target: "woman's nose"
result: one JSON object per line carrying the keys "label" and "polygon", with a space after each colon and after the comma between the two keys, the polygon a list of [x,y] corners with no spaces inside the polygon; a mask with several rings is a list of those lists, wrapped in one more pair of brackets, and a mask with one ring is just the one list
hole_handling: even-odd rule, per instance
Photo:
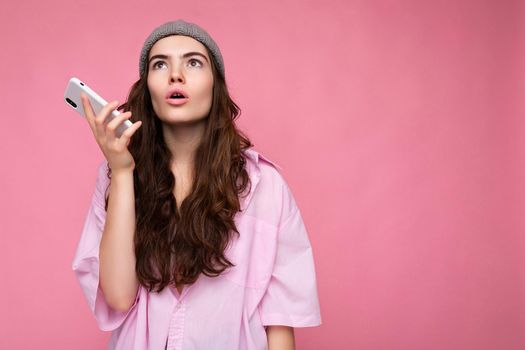
{"label": "woman's nose", "polygon": [[175,81],[181,82],[185,81],[182,73],[182,70],[177,66],[178,67],[173,67],[172,71],[171,69],[170,81],[173,82],[177,82]]}

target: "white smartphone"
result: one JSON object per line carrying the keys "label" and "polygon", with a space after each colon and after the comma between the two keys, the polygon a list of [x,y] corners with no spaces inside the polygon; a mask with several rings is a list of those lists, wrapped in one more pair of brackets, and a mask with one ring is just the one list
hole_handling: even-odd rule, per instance
{"label": "white smartphone", "polygon": [[[81,98],[81,92],[84,92],[88,97],[96,116],[100,111],[108,102],[100,96],[79,79],[73,76],[69,81],[65,90],[64,99],[68,105],[79,113],[85,118],[86,118]],[[116,130],[116,136],[120,137],[124,131],[132,125],[132,121],[126,120],[118,126]],[[113,110],[111,114],[105,119],[106,124],[121,113],[118,110]]]}

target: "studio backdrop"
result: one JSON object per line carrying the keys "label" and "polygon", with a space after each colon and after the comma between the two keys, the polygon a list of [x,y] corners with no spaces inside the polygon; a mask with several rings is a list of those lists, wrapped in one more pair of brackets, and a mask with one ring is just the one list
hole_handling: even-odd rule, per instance
{"label": "studio backdrop", "polygon": [[1,275],[0,349],[104,349],[110,334],[99,330],[70,267],[94,189],[98,165],[104,158],[86,122],[62,101],[66,82],[77,75],[107,99],[123,101],[138,76],[139,51],[146,37],[156,25],[179,18],[200,24],[215,37],[223,53],[229,90],[242,112],[237,123],[262,153],[279,165],[300,207],[313,249],[323,325],[295,330],[297,349],[415,350],[420,349],[476,350],[525,349],[525,141],[524,6],[522,1],[470,0],[421,1],[417,0],[237,1],[42,1],[20,0],[0,4],[0,31],[2,50],[0,69],[1,129],[0,211]]}

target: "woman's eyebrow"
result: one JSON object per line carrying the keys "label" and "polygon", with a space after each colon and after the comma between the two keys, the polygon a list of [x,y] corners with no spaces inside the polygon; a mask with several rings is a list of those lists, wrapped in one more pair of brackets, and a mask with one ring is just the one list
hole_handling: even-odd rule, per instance
{"label": "woman's eyebrow", "polygon": [[[208,63],[208,61],[207,57],[203,54],[199,52],[188,52],[179,56],[181,57],[179,58],[185,58],[196,55],[203,57]],[[158,54],[151,57],[148,63],[150,63],[152,60],[157,58],[162,59],[168,59],[171,57],[170,55]]]}

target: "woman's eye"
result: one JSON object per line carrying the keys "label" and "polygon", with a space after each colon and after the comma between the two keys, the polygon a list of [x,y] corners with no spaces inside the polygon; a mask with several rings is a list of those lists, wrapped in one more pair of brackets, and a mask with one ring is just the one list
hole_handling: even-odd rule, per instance
{"label": "woman's eye", "polygon": [[199,60],[195,59],[190,59],[189,62],[190,62],[190,66],[194,67],[198,67],[196,65],[192,65],[192,62],[194,62],[198,63],[198,66],[202,66],[202,64]]}
{"label": "woman's eye", "polygon": [[153,69],[159,68],[159,64],[164,64],[164,62],[162,61],[156,61],[158,62],[154,63],[152,67],[155,68]]}

